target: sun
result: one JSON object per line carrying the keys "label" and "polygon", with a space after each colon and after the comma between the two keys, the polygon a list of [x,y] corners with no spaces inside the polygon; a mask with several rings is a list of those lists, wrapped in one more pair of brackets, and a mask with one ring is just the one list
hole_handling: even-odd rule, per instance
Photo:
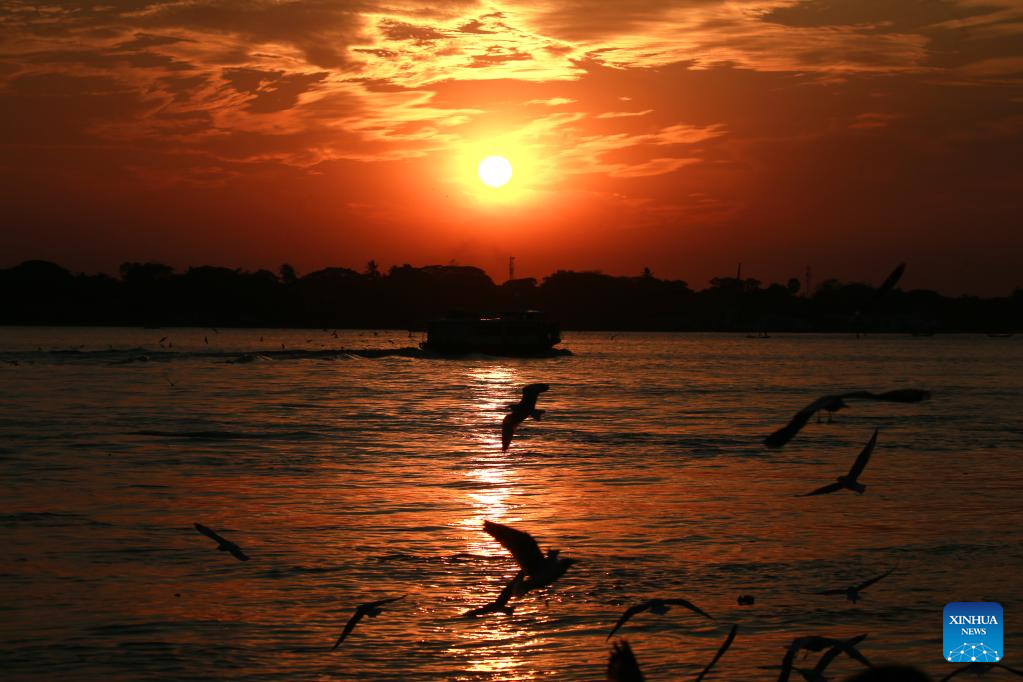
{"label": "sun", "polygon": [[513,172],[511,163],[504,156],[488,156],[478,163],[478,174],[481,181],[485,184],[493,188],[497,188],[505,185],[511,180]]}

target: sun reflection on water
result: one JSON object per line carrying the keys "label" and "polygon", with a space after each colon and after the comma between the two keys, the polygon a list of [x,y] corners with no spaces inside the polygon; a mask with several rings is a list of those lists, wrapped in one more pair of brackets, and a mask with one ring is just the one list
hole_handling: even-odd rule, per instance
{"label": "sun reflection on water", "polygon": [[[468,515],[458,523],[465,531],[465,553],[480,557],[493,558],[496,562],[487,562],[499,570],[478,583],[467,587],[464,593],[464,604],[478,605],[496,598],[505,583],[512,578],[518,568],[505,550],[481,531],[485,520],[506,521],[514,506],[509,502],[519,479],[514,458],[501,451],[500,424],[507,404],[515,399],[515,387],[520,383],[518,373],[512,368],[499,365],[469,369],[467,375],[472,401],[470,437],[474,447],[463,473],[469,484],[466,489]],[[464,658],[465,671],[470,674],[486,673],[498,679],[523,677],[522,666],[526,665],[525,650],[538,644],[529,624],[531,619],[522,619],[521,606],[514,603],[516,615],[494,614],[472,619],[467,627],[458,631],[458,641],[449,651]]]}

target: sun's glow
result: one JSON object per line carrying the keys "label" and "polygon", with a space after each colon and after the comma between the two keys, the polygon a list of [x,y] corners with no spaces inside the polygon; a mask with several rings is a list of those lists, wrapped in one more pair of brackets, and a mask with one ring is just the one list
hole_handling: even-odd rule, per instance
{"label": "sun's glow", "polygon": [[480,180],[485,184],[491,187],[496,188],[506,185],[511,180],[513,173],[512,165],[504,156],[489,156],[480,161],[477,169]]}

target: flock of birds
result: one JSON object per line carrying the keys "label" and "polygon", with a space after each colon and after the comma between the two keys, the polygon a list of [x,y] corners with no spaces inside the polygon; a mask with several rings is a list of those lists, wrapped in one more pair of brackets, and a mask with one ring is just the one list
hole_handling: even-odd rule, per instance
{"label": "flock of birds", "polygon": [[[563,576],[578,560],[562,556],[557,548],[542,551],[538,542],[529,532],[487,520],[482,529],[509,552],[520,569],[492,601],[463,613],[468,618],[498,613],[512,615],[514,608],[512,600],[551,585]],[[813,635],[797,637],[786,647],[781,663],[761,668],[779,671],[778,682],[787,682],[795,672],[809,682],[826,682],[825,672],[834,660],[843,655],[863,665],[867,670],[862,679],[928,679],[908,668],[896,673],[885,673],[883,668],[875,667],[857,647],[868,636],[864,634],[847,639]],[[797,412],[787,424],[768,436],[763,443],[769,448],[780,448],[793,439],[819,412],[827,412],[829,423],[834,412],[848,407],[847,402],[856,400],[898,403],[916,403],[930,398],[928,390],[901,389],[882,393],[860,391],[821,397]],[[547,383],[535,383],[523,387],[521,401],[507,405],[508,412],[501,425],[502,450],[508,450],[518,427],[528,418],[540,420],[545,411],[536,407],[540,395],[551,388]],[[691,601],[680,597],[662,598],[658,596],[628,607],[606,635],[608,641],[636,615],[646,612],[663,616],[673,607],[679,607],[703,618],[714,620],[711,615]],[[836,482],[816,489],[803,496],[815,496],[849,490],[861,495],[867,488],[859,480],[877,443],[876,429],[847,474],[837,476]],[[607,679],[612,682],[638,682],[644,678],[632,647],[624,640],[615,640],[607,667]],[[335,651],[343,644],[364,617],[374,618],[408,595],[400,595],[358,605],[331,648]],[[895,571],[890,570],[857,584],[817,592],[822,595],[843,595],[854,604],[862,597],[861,593]],[[216,542],[218,551],[229,553],[241,562],[250,560],[239,546],[202,524],[196,523],[195,530]],[[695,679],[703,680],[730,648],[740,628],[735,623],[714,656]],[[1023,673],[999,663],[978,663],[974,662],[950,672],[943,681],[965,672],[982,674],[996,667],[1018,675]],[[812,669],[796,664],[799,653],[821,653]],[[738,599],[739,605],[753,605],[754,597],[742,594]]]}
{"label": "flock of birds", "polygon": [[[526,531],[487,520],[482,529],[511,555],[520,569],[492,601],[464,612],[467,618],[499,613],[511,616],[514,608],[512,600],[551,585],[564,576],[577,559],[561,556],[558,549],[549,549],[544,553],[536,539]],[[888,670],[875,666],[857,649],[867,634],[845,639],[814,635],[796,637],[786,648],[781,663],[761,668],[779,671],[778,682],[787,682],[794,672],[809,682],[826,682],[825,672],[835,659],[844,655],[867,668],[863,675],[853,679],[926,680],[926,676],[907,668]],[[797,412],[788,423],[765,438],[764,445],[772,449],[784,447],[815,417],[821,422],[821,413],[826,413],[829,424],[836,412],[848,408],[850,402],[918,403],[931,397],[928,391],[916,389],[901,389],[878,393],[859,391],[822,396]],[[507,406],[508,413],[501,423],[502,451],[510,448],[517,429],[528,419],[541,420],[545,411],[537,408],[538,398],[551,387],[544,382],[524,386],[520,400]],[[635,616],[645,612],[663,616],[673,607],[679,607],[705,619],[714,620],[710,614],[689,600],[679,597],[662,598],[658,596],[628,607],[606,635],[608,641]],[[818,496],[848,490],[862,495],[867,488],[860,479],[877,444],[878,432],[876,428],[847,473],[837,477],[835,482],[818,488],[801,496]],[[637,682],[644,679],[634,651],[627,641],[618,639],[612,645],[606,676],[610,682]],[[358,605],[330,649],[335,651],[346,641],[364,617],[375,618],[408,595],[400,595]],[[205,525],[195,523],[195,530],[217,543],[217,550],[231,554],[238,561],[248,561],[249,557],[239,546]],[[822,595],[843,595],[855,605],[861,597],[861,593],[895,571],[890,570],[857,584],[818,592]],[[972,663],[950,672],[942,682],[963,673],[982,674],[994,668],[1001,668],[1023,677],[1023,673],[999,663]],[[735,623],[714,656],[695,679],[703,680],[734,643],[739,627]],[[901,277],[905,265],[900,265],[862,308],[867,309],[878,301]],[[821,654],[811,669],[797,664],[797,657],[802,653],[804,658],[810,653]],[[740,595],[737,601],[740,606],[751,606],[755,600],[750,595]]]}

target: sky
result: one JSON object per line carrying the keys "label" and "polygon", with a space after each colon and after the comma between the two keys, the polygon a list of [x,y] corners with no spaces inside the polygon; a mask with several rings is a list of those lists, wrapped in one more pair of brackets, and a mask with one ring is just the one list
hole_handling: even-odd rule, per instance
{"label": "sky", "polygon": [[[542,277],[560,268],[637,275],[646,267],[701,289],[711,277],[736,273],[768,282],[800,277],[810,265],[815,278],[878,282],[900,261],[908,262],[903,288],[930,288],[951,294],[1003,295],[1023,283],[1023,0],[534,0],[526,2],[369,0],[214,0],[0,1],[0,268],[32,258],[50,259],[74,270],[115,272],[120,262],[158,260],[182,268],[203,263],[252,269],[290,263],[301,273],[327,266],[458,264],[483,266],[498,283],[507,278],[508,256],[516,257],[516,276]],[[511,183],[492,189],[477,178],[479,160],[504,155],[514,167]]]}

